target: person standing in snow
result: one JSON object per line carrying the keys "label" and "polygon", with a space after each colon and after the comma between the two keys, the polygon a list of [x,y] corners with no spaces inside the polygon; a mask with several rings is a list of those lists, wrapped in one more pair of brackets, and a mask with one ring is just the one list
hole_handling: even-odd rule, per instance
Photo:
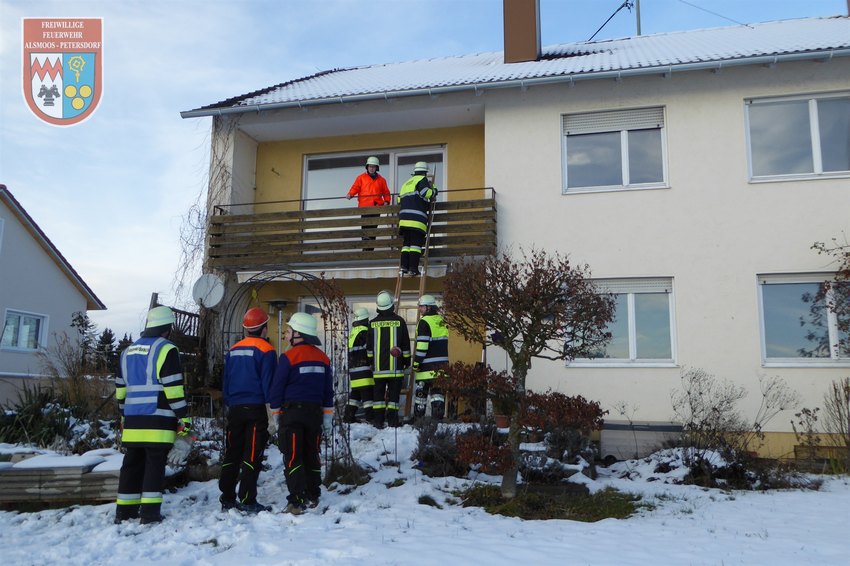
{"label": "person standing in snow", "polygon": [[383,427],[385,418],[388,425],[392,427],[399,427],[399,399],[405,371],[411,364],[410,339],[406,321],[394,312],[394,297],[389,291],[383,290],[376,297],[377,316],[369,321],[369,331],[367,345],[367,356],[372,363],[374,380],[373,413],[373,425],[379,429]]}
{"label": "person standing in snow", "polygon": [[168,340],[175,320],[172,310],[164,306],[157,306],[148,311],[145,329],[138,340],[121,353],[120,372],[116,379],[116,397],[122,417],[122,443],[125,453],[120,471],[114,523],[139,518],[142,524],[158,523],[162,521],[161,509],[166,461],[178,435],[188,436],[191,428],[184,388],[184,381],[177,347]]}
{"label": "person standing in snow", "polygon": [[268,438],[276,429],[276,422],[269,418],[268,402],[271,385],[277,363],[276,351],[267,340],[269,315],[257,306],[247,310],[243,318],[243,327],[247,336],[233,345],[224,357],[223,397],[227,410],[227,422],[225,442],[225,454],[219,481],[221,510],[236,509],[251,514],[272,509],[257,502],[257,483]]}
{"label": "person standing in snow", "polygon": [[438,420],[443,418],[445,411],[445,398],[441,390],[432,387],[438,371],[448,366],[448,345],[449,333],[442,317],[437,311],[436,299],[431,294],[423,294],[418,302],[420,318],[417,328],[415,355],[413,363],[415,382],[414,413],[415,418],[424,417],[429,403],[431,407],[431,416]]}
{"label": "person standing in snow", "polygon": [[285,475],[288,491],[286,511],[296,515],[303,513],[308,507],[317,507],[320,496],[321,476],[320,444],[323,430],[326,435],[331,435],[334,397],[333,377],[329,359],[317,346],[322,345],[317,335],[317,321],[312,315],[298,311],[292,315],[287,323],[285,338],[291,347],[280,356],[270,392],[270,404],[273,415],[279,414],[280,435],[279,439],[280,449],[284,456]]}
{"label": "person standing in snow", "polygon": [[428,170],[428,163],[420,161],[415,164],[411,178],[406,181],[399,192],[399,196],[401,209],[399,215],[399,230],[403,238],[403,243],[401,251],[400,268],[401,275],[415,276],[420,275],[418,267],[425,244],[428,227],[431,204],[436,198],[438,192],[427,176]]}
{"label": "person standing in snow", "polygon": [[[380,169],[379,159],[374,156],[369,156],[366,161],[365,172],[356,177],[347,194],[349,200],[355,196],[358,196],[358,207],[372,207],[388,205],[391,203],[391,195],[385,178],[378,173]],[[361,215],[363,219],[380,217],[380,213],[369,212]],[[377,228],[377,225],[364,225],[361,229],[366,230]],[[376,236],[369,236],[363,235],[362,240],[375,240]],[[370,251],[374,248],[364,248],[364,251]]]}
{"label": "person standing in snow", "polygon": [[348,366],[350,386],[349,400],[346,406],[343,421],[347,423],[354,423],[356,414],[360,408],[364,408],[364,417],[367,421],[371,421],[373,416],[372,400],[374,381],[367,353],[368,330],[369,326],[368,309],[359,306],[354,312],[355,319],[349,334],[348,347]]}

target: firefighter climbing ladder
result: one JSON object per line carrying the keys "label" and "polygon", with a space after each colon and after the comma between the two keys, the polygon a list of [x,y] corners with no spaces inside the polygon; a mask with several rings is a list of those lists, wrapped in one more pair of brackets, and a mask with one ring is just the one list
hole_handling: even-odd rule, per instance
{"label": "firefighter climbing ladder", "polygon": [[[435,206],[435,202],[431,201],[430,207],[423,253],[421,269],[419,277],[419,282],[418,293],[416,302],[417,306],[425,290],[425,284],[428,268],[428,263],[430,244],[430,239]],[[411,350],[411,364],[409,374],[405,376],[406,383],[400,392],[405,395],[405,415],[411,415],[413,399],[415,392],[415,379],[412,367],[412,363],[415,359],[416,350],[415,352],[416,337],[414,335],[413,340],[413,347]],[[394,295],[396,304],[400,305],[402,287],[403,273],[399,270],[396,283]],[[417,307],[417,314],[414,326],[414,333],[417,331],[420,318],[420,314]]]}

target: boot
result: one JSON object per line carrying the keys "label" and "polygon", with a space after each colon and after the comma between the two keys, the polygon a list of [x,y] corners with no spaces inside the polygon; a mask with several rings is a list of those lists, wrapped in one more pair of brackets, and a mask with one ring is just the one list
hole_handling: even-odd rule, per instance
{"label": "boot", "polygon": [[399,418],[398,411],[395,410],[387,412],[387,425],[390,427],[396,428],[400,426],[399,422]]}
{"label": "boot", "polygon": [[373,426],[378,429],[382,429],[384,425],[385,410],[381,409],[377,409],[373,411],[374,413],[372,421]]}
{"label": "boot", "polygon": [[372,422],[374,418],[374,412],[372,408],[368,407],[369,408],[364,409],[364,420],[367,422]]}
{"label": "boot", "polygon": [[343,418],[343,423],[351,423],[355,422],[355,416],[358,408],[354,405],[348,404],[345,408]]}

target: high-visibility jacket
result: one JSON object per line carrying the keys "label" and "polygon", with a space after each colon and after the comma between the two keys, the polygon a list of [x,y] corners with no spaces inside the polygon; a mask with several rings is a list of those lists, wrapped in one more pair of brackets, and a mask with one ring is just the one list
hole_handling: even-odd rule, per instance
{"label": "high-visibility jacket", "polygon": [[374,386],[374,381],[370,365],[370,361],[367,355],[368,329],[368,321],[366,319],[355,322],[349,334],[348,347],[348,368],[351,388],[370,387]]}
{"label": "high-visibility jacket", "polygon": [[179,352],[174,344],[162,337],[142,337],[121,353],[120,373],[116,380],[116,398],[124,418],[122,444],[134,446],[157,446],[174,444],[179,418],[187,417],[188,409],[184,389],[184,382],[179,360]]}
{"label": "high-visibility jacket", "polygon": [[277,363],[277,357],[274,347],[265,339],[255,336],[248,336],[232,346],[225,356],[224,364],[223,393],[224,402],[229,407],[240,405],[263,405],[268,402],[269,392]]}
{"label": "high-visibility jacket", "polygon": [[[374,379],[397,378],[403,377],[404,371],[411,364],[410,339],[406,321],[391,310],[378,311],[378,315],[369,322],[369,333],[367,345],[367,355],[372,363]],[[392,347],[399,347],[402,355],[396,358],[391,355]]]}
{"label": "high-visibility jacket", "polygon": [[436,371],[447,366],[448,362],[448,344],[449,332],[440,314],[424,315],[420,320],[417,327],[416,347],[414,364],[415,380],[422,380],[434,379]]}
{"label": "high-visibility jacket", "polygon": [[428,215],[431,201],[436,198],[437,190],[424,175],[414,175],[405,182],[399,193],[401,209],[399,215],[399,227],[416,229],[423,232],[427,232]]}
{"label": "high-visibility jacket", "polygon": [[347,193],[349,197],[358,196],[358,207],[364,207],[379,206],[391,203],[391,195],[387,184],[385,178],[378,174],[373,179],[366,171],[357,177]]}
{"label": "high-visibility jacket", "polygon": [[332,413],[334,392],[332,371],[329,358],[317,346],[306,344],[299,344],[286,351],[280,357],[272,384],[269,403],[272,409],[278,409],[285,403],[308,403],[323,407],[324,413]]}

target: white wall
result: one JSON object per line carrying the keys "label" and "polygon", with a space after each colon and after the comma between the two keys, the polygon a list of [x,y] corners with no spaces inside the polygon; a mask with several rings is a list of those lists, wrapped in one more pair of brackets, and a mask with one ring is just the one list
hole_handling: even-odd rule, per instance
{"label": "white wall", "polygon": [[[504,245],[543,248],[568,254],[575,262],[590,264],[594,277],[673,276],[678,368],[565,368],[562,363],[535,360],[529,382],[534,389],[552,389],[601,401],[606,409],[623,400],[638,409],[634,417],[641,420],[664,420],[671,417],[670,390],[677,387],[683,368],[698,367],[741,384],[751,392],[743,408],[754,414],[760,400],[758,376],[780,376],[804,396],[803,407],[822,406],[823,392],[831,380],[850,374],[850,368],[765,368],[761,366],[757,274],[822,271],[829,268],[827,260],[810,249],[811,244],[850,232],[850,179],[836,179],[748,184],[744,99],[754,97],[847,90],[850,61],[842,59],[824,63],[799,63],[678,74],[654,77],[578,82],[573,86],[551,86],[486,93],[486,184],[497,189],[500,242]],[[561,195],[561,114],[662,105],[665,109],[669,189]],[[790,431],[790,412],[772,422],[771,430]]]}

